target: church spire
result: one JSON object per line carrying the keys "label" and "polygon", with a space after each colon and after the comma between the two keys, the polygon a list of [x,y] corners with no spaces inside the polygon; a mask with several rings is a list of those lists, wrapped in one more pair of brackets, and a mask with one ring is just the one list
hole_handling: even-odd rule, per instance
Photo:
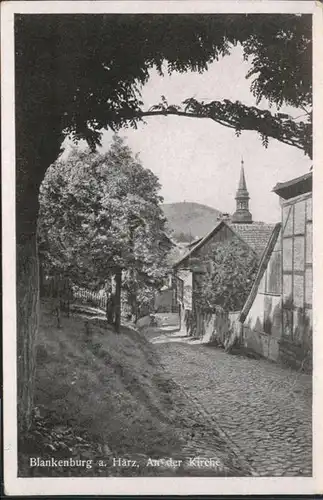
{"label": "church spire", "polygon": [[232,217],[232,223],[252,223],[252,216],[249,210],[249,195],[246,184],[244,169],[244,162],[242,158],[241,162],[241,166],[240,177],[238,188],[235,199],[236,199],[236,210]]}
{"label": "church spire", "polygon": [[241,164],[240,178],[238,190],[240,191],[245,190],[243,191],[247,191],[246,184],[244,169],[244,162],[242,157]]}

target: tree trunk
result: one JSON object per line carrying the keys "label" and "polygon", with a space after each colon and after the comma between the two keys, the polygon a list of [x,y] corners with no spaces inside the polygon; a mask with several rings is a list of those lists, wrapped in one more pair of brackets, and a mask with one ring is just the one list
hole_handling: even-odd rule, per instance
{"label": "tree trunk", "polygon": [[120,332],[121,316],[121,291],[122,277],[122,273],[121,269],[116,272],[115,277],[116,288],[115,293],[115,329],[118,334]]}
{"label": "tree trunk", "polygon": [[34,383],[35,361],[35,341],[38,329],[39,313],[39,270],[37,252],[36,231],[24,242],[17,244],[17,367],[18,427],[20,432],[24,432],[30,427],[32,412],[32,398]]}
{"label": "tree trunk", "polygon": [[39,268],[39,291],[40,297],[45,297],[46,295],[46,284],[44,266],[42,260],[41,261],[40,257],[38,252]]}
{"label": "tree trunk", "polygon": [[[59,135],[52,132],[51,140],[46,143],[31,123],[27,124],[19,122],[19,112],[17,115],[16,126],[17,130],[16,147],[16,224],[17,270],[16,282],[17,290],[17,394],[18,416],[18,435],[19,441],[23,440],[23,435],[31,424],[35,367],[35,343],[37,335],[39,319],[39,267],[37,251],[37,222],[39,207],[38,199],[40,186],[48,166],[57,158],[60,148],[61,140]],[[31,137],[37,137],[42,144],[35,144]],[[28,130],[32,131],[33,136],[29,137]],[[15,106],[19,109],[19,99]]]}
{"label": "tree trunk", "polygon": [[[34,361],[35,341],[37,335],[39,312],[39,274],[36,242],[39,188],[47,169],[58,157],[63,139],[62,131],[64,127],[62,121],[63,113],[59,106],[56,82],[48,72],[52,64],[52,58],[40,58],[36,50],[28,51],[32,58],[26,56],[26,40],[24,34],[28,36],[28,30],[24,31],[22,24],[18,22],[15,25],[15,84],[16,170],[16,229],[17,263],[17,352],[18,437],[22,439],[22,434],[30,425],[33,400]],[[26,76],[27,69],[36,64],[41,75],[49,74],[48,78],[39,78],[39,92],[32,92],[30,80]]]}

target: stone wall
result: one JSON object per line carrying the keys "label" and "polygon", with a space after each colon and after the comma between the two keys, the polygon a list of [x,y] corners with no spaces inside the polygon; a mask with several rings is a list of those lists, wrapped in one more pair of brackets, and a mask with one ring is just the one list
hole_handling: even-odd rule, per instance
{"label": "stone wall", "polygon": [[202,312],[199,309],[195,308],[192,320],[195,328],[194,332],[194,336],[201,339],[203,343],[210,343],[229,349],[238,342],[240,342],[242,325],[239,320],[240,311],[234,312],[227,312],[219,309],[218,313],[210,314]]}

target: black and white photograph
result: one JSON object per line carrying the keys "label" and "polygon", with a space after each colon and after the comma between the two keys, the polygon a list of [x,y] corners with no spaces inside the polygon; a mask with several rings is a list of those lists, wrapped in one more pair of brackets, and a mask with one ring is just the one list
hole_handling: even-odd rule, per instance
{"label": "black and white photograph", "polygon": [[313,2],[237,2],[7,2],[2,3],[2,76],[4,380],[4,440],[5,486],[9,494],[98,493],[107,489],[114,494],[164,492],[169,493],[285,493],[319,493],[315,448],[319,442],[319,410],[315,405],[321,359],[317,312],[319,285],[315,230],[321,157],[313,123],[319,100],[315,96],[315,30],[323,10]]}

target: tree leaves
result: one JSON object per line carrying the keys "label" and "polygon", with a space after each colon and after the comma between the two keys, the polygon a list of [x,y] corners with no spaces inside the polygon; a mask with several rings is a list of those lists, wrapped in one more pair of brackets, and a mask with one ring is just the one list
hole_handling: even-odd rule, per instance
{"label": "tree leaves", "polygon": [[165,275],[164,260],[166,249],[159,245],[165,238],[164,226],[165,219],[161,209],[159,192],[160,186],[158,179],[152,172],[144,168],[134,156],[121,138],[115,137],[108,153],[103,155],[73,150],[66,162],[58,162],[49,169],[42,187],[40,199],[41,205],[39,225],[40,244],[44,265],[50,270],[54,268],[69,274],[76,283],[93,288],[103,284],[115,271],[116,267],[131,271],[127,286],[129,290],[143,286],[150,287],[158,285]]}
{"label": "tree leaves", "polygon": [[140,117],[160,115],[174,115],[195,118],[208,118],[224,126],[234,129],[236,135],[240,137],[242,130],[252,130],[258,132],[264,146],[267,148],[269,144],[269,137],[273,138],[281,142],[298,148],[304,151],[305,154],[311,157],[312,151],[312,113],[305,113],[307,121],[297,121],[287,114],[283,113],[272,113],[267,110],[258,108],[254,106],[247,106],[239,101],[233,102],[227,99],[221,101],[201,102],[194,98],[188,98],[182,102],[182,107],[169,104],[165,101],[155,106],[151,107],[149,111],[141,113]]}
{"label": "tree leaves", "polygon": [[[60,133],[69,134],[76,140],[84,138],[93,150],[100,143],[102,130],[110,128],[116,132],[123,126],[136,127],[138,121],[148,114],[142,109],[141,88],[148,81],[150,68],[156,67],[162,76],[164,66],[168,72],[205,71],[211,62],[229,54],[235,45],[241,44],[244,58],[250,62],[251,68],[245,77],[251,80],[251,89],[259,105],[263,98],[279,107],[283,104],[310,110],[312,99],[312,40],[310,15],[271,14],[231,15],[164,15],[80,15],[17,15],[15,26],[18,130],[21,124],[23,132],[33,126],[34,141],[43,141],[47,134]],[[251,108],[214,102],[194,104],[196,115],[209,117],[226,126],[232,126],[238,132],[244,129],[255,130],[269,137],[264,128],[269,128],[271,118],[255,119],[247,126],[246,120],[253,113]],[[297,128],[292,138],[291,125],[282,122],[274,137],[296,147],[302,147],[309,154],[309,125],[306,138],[301,141],[301,133]],[[149,111],[178,111],[179,102],[169,106],[165,97],[160,104],[156,104]],[[282,132],[289,130],[288,143]],[[188,106],[192,113],[192,101]]]}
{"label": "tree leaves", "polygon": [[198,283],[198,288],[196,294],[196,302],[201,309],[207,312],[214,312],[219,306],[228,311],[233,311],[240,310],[244,303],[250,291],[257,270],[258,262],[253,252],[245,245],[236,239],[218,243],[210,249],[204,260],[204,265],[207,270],[206,274],[200,277]]}

